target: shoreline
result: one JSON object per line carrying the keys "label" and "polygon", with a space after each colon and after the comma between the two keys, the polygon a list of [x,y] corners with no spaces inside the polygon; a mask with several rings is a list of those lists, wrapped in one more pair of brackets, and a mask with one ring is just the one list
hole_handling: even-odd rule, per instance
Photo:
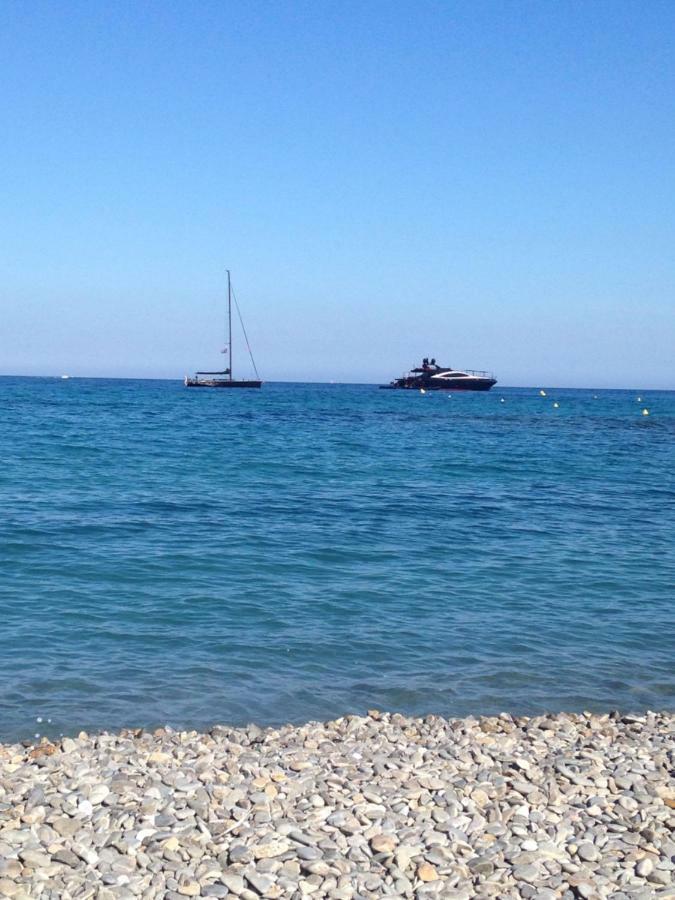
{"label": "shoreline", "polygon": [[371,711],[368,715],[276,728],[216,726],[206,733],[174,731],[166,728],[67,737],[56,742],[0,744],[0,897],[114,900],[134,897],[180,899],[187,897],[328,897],[337,900],[377,897],[524,897],[533,900],[611,897],[615,900],[675,897],[675,782],[675,713],[510,715],[457,719],[421,718]]}

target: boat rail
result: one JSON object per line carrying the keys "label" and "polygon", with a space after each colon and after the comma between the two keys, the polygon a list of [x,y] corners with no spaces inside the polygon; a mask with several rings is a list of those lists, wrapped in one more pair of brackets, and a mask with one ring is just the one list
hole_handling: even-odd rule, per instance
{"label": "boat rail", "polygon": [[461,370],[471,375],[482,377],[490,378],[494,378],[494,374],[491,372],[481,370],[465,369]]}

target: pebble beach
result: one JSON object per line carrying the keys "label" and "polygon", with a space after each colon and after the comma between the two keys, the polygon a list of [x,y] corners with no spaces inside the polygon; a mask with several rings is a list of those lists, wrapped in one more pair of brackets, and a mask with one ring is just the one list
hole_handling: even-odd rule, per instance
{"label": "pebble beach", "polygon": [[0,749],[0,897],[54,900],[213,897],[269,898],[522,897],[532,900],[674,897],[675,845],[675,715],[671,713],[621,714],[560,714],[532,717],[413,718],[373,710],[365,716],[350,716],[327,722],[275,728],[217,726],[207,733],[161,730],[79,735],[35,744],[4,744]]}

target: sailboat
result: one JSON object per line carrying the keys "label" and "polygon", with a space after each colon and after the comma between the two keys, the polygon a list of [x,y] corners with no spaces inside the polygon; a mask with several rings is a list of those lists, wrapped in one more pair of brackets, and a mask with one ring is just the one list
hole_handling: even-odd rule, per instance
{"label": "sailboat", "polygon": [[259,377],[239,308],[235,297],[235,304],[250,357],[256,377],[256,380],[241,380],[233,378],[232,355],[232,297],[231,274],[229,268],[227,272],[228,294],[227,316],[228,328],[228,347],[221,352],[228,353],[229,366],[221,371],[197,371],[193,377],[186,376],[184,382],[186,387],[242,388],[260,388],[262,383]]}

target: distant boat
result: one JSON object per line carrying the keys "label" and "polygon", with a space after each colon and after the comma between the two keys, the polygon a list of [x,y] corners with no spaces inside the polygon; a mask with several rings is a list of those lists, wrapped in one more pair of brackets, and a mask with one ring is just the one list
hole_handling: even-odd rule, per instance
{"label": "distant boat", "polygon": [[399,389],[420,390],[424,392],[429,390],[464,391],[488,391],[498,382],[491,373],[473,370],[457,370],[450,367],[445,367],[437,364],[435,359],[424,358],[421,366],[416,367],[401,377],[396,379],[389,384],[379,386],[385,389]]}
{"label": "distant boat", "polygon": [[62,376],[61,374],[61,379],[68,379],[71,377],[67,374],[63,374]]}
{"label": "distant boat", "polygon": [[232,354],[232,297],[231,276],[229,268],[227,272],[228,294],[227,314],[228,332],[228,347],[221,352],[228,354],[229,366],[221,371],[197,371],[193,377],[186,376],[184,382],[186,387],[240,388],[260,388],[262,383],[259,378],[244,326],[240,311],[235,298],[235,302],[248,350],[256,377],[256,380],[238,380],[233,377]]}

